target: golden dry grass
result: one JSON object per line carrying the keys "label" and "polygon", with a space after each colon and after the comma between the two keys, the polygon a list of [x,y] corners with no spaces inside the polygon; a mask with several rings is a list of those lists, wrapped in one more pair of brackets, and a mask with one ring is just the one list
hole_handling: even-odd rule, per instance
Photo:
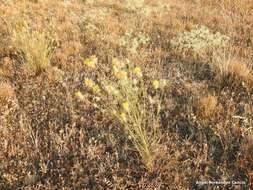
{"label": "golden dry grass", "polygon": [[12,86],[6,82],[1,82],[0,85],[0,97],[1,101],[11,98],[15,95],[15,94],[14,90]]}
{"label": "golden dry grass", "polygon": [[[253,171],[252,131],[253,121],[253,76],[252,71],[253,37],[253,0],[247,0],[177,0],[151,0],[139,1],[133,0],[115,1],[95,0],[91,1],[73,0],[66,1],[60,0],[33,1],[29,0],[0,0],[0,189],[215,189],[214,185],[199,185],[196,181],[223,181],[232,183],[217,187],[223,189],[253,189],[249,174]],[[105,83],[119,89],[122,96],[113,97],[103,92]],[[128,63],[124,69],[113,69],[111,65],[115,57]],[[142,78],[142,89],[136,94],[133,87],[136,83],[132,75]],[[169,83],[162,96],[158,96],[164,81]],[[127,83],[121,84],[118,79],[127,79]],[[240,185],[233,185],[232,181],[244,182]],[[225,38],[226,44],[218,38]],[[184,39],[176,43],[172,43],[179,39]],[[156,107],[154,102],[160,102]]]}
{"label": "golden dry grass", "polygon": [[219,108],[218,107],[218,102],[217,97],[209,95],[209,96],[204,97],[199,100],[200,114],[204,117],[213,117],[215,115]]}

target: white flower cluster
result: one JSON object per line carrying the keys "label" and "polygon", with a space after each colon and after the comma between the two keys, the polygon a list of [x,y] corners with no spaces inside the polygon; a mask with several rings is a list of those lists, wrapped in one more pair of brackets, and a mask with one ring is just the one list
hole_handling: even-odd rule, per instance
{"label": "white flower cluster", "polygon": [[170,41],[171,46],[174,48],[185,49],[189,49],[198,52],[199,50],[207,48],[207,47],[220,46],[226,45],[229,41],[230,39],[229,37],[218,32],[217,33],[213,33],[205,26],[197,26],[196,28],[188,32],[184,32],[180,34],[175,38]]}

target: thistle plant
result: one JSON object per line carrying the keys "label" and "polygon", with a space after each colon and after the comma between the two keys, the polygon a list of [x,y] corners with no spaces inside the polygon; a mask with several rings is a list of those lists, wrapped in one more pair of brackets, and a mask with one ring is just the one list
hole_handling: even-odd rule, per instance
{"label": "thistle plant", "polygon": [[97,59],[93,55],[93,59],[89,58],[84,61],[86,69],[96,70],[99,74],[99,78],[93,80],[86,78],[84,84],[87,93],[83,94],[78,90],[75,95],[78,99],[83,100],[85,96],[90,99],[95,107],[96,107],[107,117],[109,117],[117,121],[119,125],[123,127],[126,134],[133,145],[139,153],[142,161],[144,163],[148,170],[152,170],[154,161],[157,157],[159,149],[159,139],[160,133],[159,129],[160,123],[160,117],[161,105],[163,98],[163,90],[166,85],[165,81],[162,82],[157,79],[148,79],[148,77],[143,74],[142,69],[138,66],[136,66],[128,61],[125,61],[114,58],[108,73],[106,73],[106,68],[102,69],[94,68],[92,63],[86,64],[92,60],[97,63]]}

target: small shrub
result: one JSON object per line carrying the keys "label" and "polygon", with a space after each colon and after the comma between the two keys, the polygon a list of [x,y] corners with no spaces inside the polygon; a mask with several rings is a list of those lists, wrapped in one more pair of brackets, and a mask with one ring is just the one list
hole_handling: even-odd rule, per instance
{"label": "small shrub", "polygon": [[177,48],[181,50],[191,50],[195,52],[197,52],[206,48],[226,45],[229,41],[229,37],[218,32],[217,33],[213,33],[205,26],[196,26],[195,28],[188,32],[181,33],[175,38],[170,41],[170,43],[173,48]]}
{"label": "small shrub", "polygon": [[[89,94],[83,94],[78,90],[75,95],[82,101],[88,97],[96,108],[99,108],[103,114],[117,120],[120,125],[123,126],[130,140],[138,151],[141,157],[143,162],[149,170],[152,170],[153,164],[159,150],[159,141],[160,133],[159,129],[160,123],[160,119],[159,115],[161,110],[161,104],[163,96],[163,89],[166,85],[166,81],[153,80],[147,83],[144,78],[141,68],[133,65],[129,62],[122,61],[117,59],[113,59],[111,69],[107,74],[108,69],[101,69],[96,80],[97,82],[91,79],[85,79],[84,84]],[[85,60],[84,63],[89,69],[94,69],[94,65],[97,65],[97,59],[93,56]]]}

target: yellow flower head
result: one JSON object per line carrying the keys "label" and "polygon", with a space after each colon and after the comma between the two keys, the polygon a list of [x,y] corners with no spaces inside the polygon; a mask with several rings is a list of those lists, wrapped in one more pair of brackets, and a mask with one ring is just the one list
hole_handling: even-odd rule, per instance
{"label": "yellow flower head", "polygon": [[112,60],[112,64],[114,69],[121,69],[125,67],[125,65],[122,61],[117,58],[113,58]]}
{"label": "yellow flower head", "polygon": [[111,85],[105,85],[104,88],[106,92],[110,94],[110,92],[111,94],[113,90],[114,92],[114,87]]}
{"label": "yellow flower head", "polygon": [[120,94],[119,93],[117,89],[116,89],[111,85],[108,85],[104,86],[105,91],[109,94],[116,95]]}
{"label": "yellow flower head", "polygon": [[98,85],[94,85],[92,88],[93,92],[97,94],[99,94],[101,91],[100,87]]}
{"label": "yellow flower head", "polygon": [[84,62],[84,66],[85,65],[90,68],[94,69],[96,66],[98,60],[96,56],[92,56],[84,60],[83,64]]}
{"label": "yellow flower head", "polygon": [[129,104],[126,100],[122,105],[123,109],[127,112],[129,112]]}
{"label": "yellow flower head", "polygon": [[142,73],[141,68],[139,67],[135,67],[133,71],[133,72],[137,77],[141,78],[143,76]]}
{"label": "yellow flower head", "polygon": [[93,88],[95,85],[94,81],[93,81],[90,79],[85,79],[84,83],[86,87],[87,86],[89,88]]}
{"label": "yellow flower head", "polygon": [[153,80],[152,83],[152,85],[155,90],[159,88],[160,86],[160,82],[157,80]]}
{"label": "yellow flower head", "polygon": [[76,93],[75,91],[75,95],[78,99],[83,100],[84,99],[84,95],[79,91],[77,91]]}
{"label": "yellow flower head", "polygon": [[126,120],[126,114],[122,112],[120,115],[120,119],[125,122],[126,122],[127,118]]}
{"label": "yellow flower head", "polygon": [[127,72],[125,71],[119,70],[121,71],[117,71],[116,70],[115,75],[116,78],[121,80],[122,79],[127,79]]}
{"label": "yellow flower head", "polygon": [[112,67],[114,73],[118,72],[120,70],[115,66]]}

